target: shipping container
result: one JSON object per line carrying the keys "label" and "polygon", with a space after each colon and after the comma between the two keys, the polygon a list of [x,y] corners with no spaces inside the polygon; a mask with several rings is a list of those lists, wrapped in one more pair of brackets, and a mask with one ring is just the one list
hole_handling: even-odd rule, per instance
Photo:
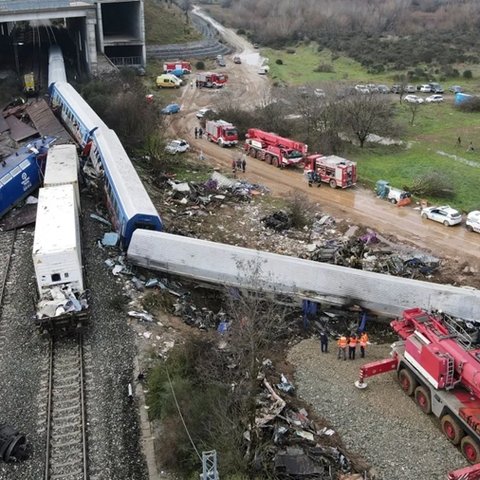
{"label": "shipping container", "polygon": [[46,290],[56,286],[69,286],[79,291],[84,291],[81,250],[80,229],[78,213],[78,209],[76,205],[74,189],[73,185],[61,185],[40,189],[39,193],[33,251],[33,260],[40,299],[44,296]]}
{"label": "shipping container", "polygon": [[55,145],[50,148],[48,152],[45,171],[44,183],[44,187],[63,185],[72,185],[74,189],[76,204],[80,211],[80,199],[78,179],[79,163],[76,146],[72,144],[66,144],[64,145]]}

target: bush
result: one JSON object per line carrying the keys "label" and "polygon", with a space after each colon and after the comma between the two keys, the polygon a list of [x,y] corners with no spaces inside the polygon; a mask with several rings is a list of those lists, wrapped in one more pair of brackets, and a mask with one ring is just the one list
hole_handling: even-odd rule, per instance
{"label": "bush", "polygon": [[451,184],[451,180],[446,174],[435,172],[428,172],[413,179],[413,184],[406,189],[415,195],[422,196],[431,196],[441,198],[451,198],[455,195]]}
{"label": "bush", "polygon": [[195,65],[196,69],[199,70],[204,70],[205,68],[205,63],[202,61],[197,61]]}
{"label": "bush", "polygon": [[324,63],[323,63],[319,65],[314,69],[314,72],[320,72],[329,73],[333,73],[334,71],[333,65]]}
{"label": "bush", "polygon": [[237,34],[240,35],[245,35],[246,31],[244,30],[246,29],[240,28],[237,30]]}
{"label": "bush", "polygon": [[460,111],[467,112],[480,112],[480,97],[473,97],[457,105],[457,107]]}
{"label": "bush", "polygon": [[463,78],[466,79],[471,79],[473,78],[473,74],[471,70],[465,70],[463,73]]}
{"label": "bush", "polygon": [[276,59],[275,63],[278,65],[283,65],[283,60],[281,59]]}
{"label": "bush", "polygon": [[312,218],[308,216],[309,209],[308,208],[308,197],[304,194],[295,191],[290,193],[287,200],[287,204],[286,208],[289,214],[291,222],[291,226],[294,228],[300,229],[312,223]]}

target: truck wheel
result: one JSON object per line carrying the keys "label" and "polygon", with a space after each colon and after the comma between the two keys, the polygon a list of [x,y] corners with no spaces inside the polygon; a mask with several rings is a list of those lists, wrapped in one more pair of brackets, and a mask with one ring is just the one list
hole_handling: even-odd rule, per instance
{"label": "truck wheel", "polygon": [[278,157],[273,157],[272,162],[273,166],[278,168],[280,165],[279,166],[279,161]]}
{"label": "truck wheel", "polygon": [[254,158],[256,158],[256,150],[254,148],[250,148],[249,153],[250,156]]}
{"label": "truck wheel", "polygon": [[270,154],[266,154],[265,157],[265,162],[269,164],[272,164],[272,156]]}
{"label": "truck wheel", "polygon": [[465,436],[461,441],[460,448],[462,453],[469,463],[472,464],[478,463],[480,460],[480,449],[477,443],[469,436]]}
{"label": "truck wheel", "polygon": [[337,185],[336,181],[332,179],[333,180],[330,180],[329,184],[331,188],[335,189],[337,186]]}
{"label": "truck wheel", "polygon": [[420,409],[426,414],[430,414],[431,412],[431,404],[430,395],[427,389],[426,388],[422,386],[418,386],[415,390],[415,400]]}
{"label": "truck wheel", "polygon": [[224,144],[222,139],[220,137],[217,142],[218,146],[223,147],[224,147]]}
{"label": "truck wheel", "polygon": [[391,202],[389,203],[396,204],[397,204],[397,200],[395,198],[391,198],[389,201]]}
{"label": "truck wheel", "polygon": [[447,414],[441,418],[441,427],[443,432],[449,441],[454,445],[458,445],[465,434],[461,427],[458,425],[457,421],[452,418],[452,416]]}
{"label": "truck wheel", "polygon": [[209,142],[213,142],[211,135],[207,134],[207,139]]}
{"label": "truck wheel", "polygon": [[408,396],[412,396],[418,384],[416,380],[412,374],[406,369],[401,369],[398,375],[398,379],[402,389]]}

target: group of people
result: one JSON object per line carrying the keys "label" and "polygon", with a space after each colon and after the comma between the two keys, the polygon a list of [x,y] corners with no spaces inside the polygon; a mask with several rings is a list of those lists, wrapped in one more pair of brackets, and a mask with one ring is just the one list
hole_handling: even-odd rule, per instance
{"label": "group of people", "polygon": [[234,157],[232,160],[232,173],[235,179],[236,176],[236,172],[241,170],[244,174],[246,170],[246,154],[244,153],[243,152],[242,156],[236,159]]}
{"label": "group of people", "polygon": [[[337,358],[347,360],[347,348],[348,350],[348,358],[351,360],[355,360],[356,350],[359,345],[361,358],[365,358],[366,349],[369,339],[367,332],[365,331],[358,335],[354,333],[347,335],[342,334],[337,341],[338,350],[337,354]],[[320,333],[321,353],[328,353],[328,334],[324,329]]]}
{"label": "group of people", "polygon": [[203,131],[202,127],[199,128],[195,127],[194,131],[195,139],[200,138],[198,139],[202,139],[204,131]]}

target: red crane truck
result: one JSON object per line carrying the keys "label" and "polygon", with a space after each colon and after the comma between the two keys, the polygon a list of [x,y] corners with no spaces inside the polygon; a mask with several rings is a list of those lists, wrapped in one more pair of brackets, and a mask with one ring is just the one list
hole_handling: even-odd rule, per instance
{"label": "red crane truck", "polygon": [[407,395],[413,396],[420,409],[426,414],[431,414],[440,419],[441,429],[451,443],[459,447],[463,455],[472,466],[460,469],[449,473],[448,480],[480,480],[480,342],[480,329],[473,335],[469,334],[458,320],[441,313],[430,314],[418,308],[404,310],[402,318],[392,321],[391,326],[402,339],[392,345],[391,359],[386,359],[365,364],[360,371],[360,379],[356,383],[357,387],[362,388],[366,386],[364,379],[371,376],[395,370],[401,387]]}
{"label": "red crane truck", "polygon": [[226,84],[228,79],[228,75],[212,72],[201,72],[196,74],[196,83],[198,87],[215,88],[221,88]]}
{"label": "red crane truck", "polygon": [[347,188],[355,185],[357,180],[357,171],[355,162],[333,155],[329,156],[325,156],[318,154],[312,154],[305,159],[304,168],[304,172],[312,182],[317,183],[323,182],[327,183],[333,188]]}
{"label": "red crane truck", "polygon": [[267,132],[257,129],[248,129],[246,137],[246,142],[243,149],[251,156],[267,162],[277,167],[283,167],[293,165],[297,165],[303,163],[308,148],[306,144],[282,137],[274,133]]}
{"label": "red crane truck", "polygon": [[235,126],[228,122],[221,120],[210,120],[206,122],[205,132],[209,141],[217,143],[220,147],[235,146],[238,142],[238,132]]}

